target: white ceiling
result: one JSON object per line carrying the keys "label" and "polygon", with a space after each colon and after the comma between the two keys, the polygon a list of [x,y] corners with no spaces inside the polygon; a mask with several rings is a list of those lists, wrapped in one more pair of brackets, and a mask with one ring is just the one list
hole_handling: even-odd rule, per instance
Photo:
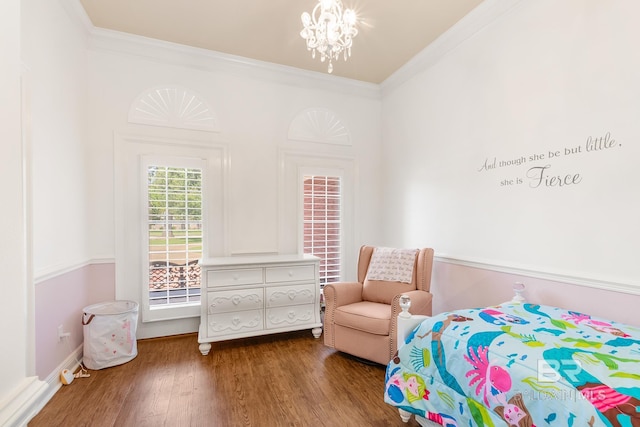
{"label": "white ceiling", "polygon": [[[95,26],[288,66],[326,73],[328,63],[321,63],[318,56],[314,61],[299,33],[302,28],[300,16],[304,11],[311,12],[318,0],[79,0]],[[343,0],[344,7],[355,9],[359,17],[359,35],[354,39],[351,58],[345,63],[342,59],[334,63],[334,75],[375,83],[381,83],[415,55],[479,4],[483,0]]]}

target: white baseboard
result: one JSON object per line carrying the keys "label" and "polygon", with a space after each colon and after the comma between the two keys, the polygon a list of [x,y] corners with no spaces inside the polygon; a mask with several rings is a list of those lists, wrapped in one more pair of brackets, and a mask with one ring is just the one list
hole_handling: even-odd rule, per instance
{"label": "white baseboard", "polygon": [[48,393],[43,398],[43,404],[37,409],[40,410],[44,406],[63,385],[60,379],[60,374],[65,368],[74,373],[79,366],[79,362],[83,355],[83,344],[81,344],[53,371],[49,374],[45,380],[48,386]]}
{"label": "white baseboard", "polygon": [[8,398],[5,402],[0,403],[0,427],[24,427],[46,404],[62,386],[60,379],[60,374],[62,370],[67,369],[74,371],[78,368],[82,355],[84,345],[80,345],[77,349],[70,354],[54,371],[50,373],[44,381],[38,379],[38,377],[32,377],[26,378],[13,395]]}
{"label": "white baseboard", "polygon": [[39,412],[42,407],[43,396],[45,395],[49,388],[46,382],[40,380],[35,376],[25,378],[21,383],[7,399],[0,402],[0,426],[5,427],[23,427]]}

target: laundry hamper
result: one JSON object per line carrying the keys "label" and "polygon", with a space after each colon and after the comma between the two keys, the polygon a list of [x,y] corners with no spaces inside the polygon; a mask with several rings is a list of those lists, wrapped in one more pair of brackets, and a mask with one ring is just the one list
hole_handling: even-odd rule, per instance
{"label": "laundry hamper", "polygon": [[83,362],[87,369],[97,370],[122,364],[128,362],[137,356],[136,332],[138,317],[138,304],[133,301],[118,300],[118,301],[100,303],[88,306],[83,309],[83,319],[84,347]]}

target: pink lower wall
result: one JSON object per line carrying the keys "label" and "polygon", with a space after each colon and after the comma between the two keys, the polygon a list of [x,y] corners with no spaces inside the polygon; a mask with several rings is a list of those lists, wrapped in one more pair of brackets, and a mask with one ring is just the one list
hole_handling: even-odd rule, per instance
{"label": "pink lower wall", "polygon": [[[526,285],[525,296],[529,302],[561,307],[640,327],[640,295],[623,293],[542,279],[443,262],[435,260],[432,281],[432,291],[434,295],[433,312],[437,313],[461,308],[478,307],[498,304],[511,299],[513,295],[512,286],[514,282],[522,282]],[[83,308],[93,303],[115,300],[115,263],[89,265],[38,283],[35,289],[36,329],[36,372],[40,379],[46,379],[83,341],[81,318]],[[71,332],[70,345],[57,339],[57,328],[61,323],[66,331]]]}
{"label": "pink lower wall", "polygon": [[[36,369],[36,373],[41,380],[47,379],[83,341],[83,329],[81,321],[83,308],[94,303],[115,300],[115,263],[108,264],[91,264],[46,280],[37,283],[35,287]],[[59,342],[57,335],[58,325],[63,325],[64,330],[71,333],[70,340]]]}
{"label": "pink lower wall", "polygon": [[462,308],[480,307],[498,304],[513,298],[512,286],[514,282],[523,282],[526,287],[524,295],[528,302],[564,308],[635,326],[640,326],[640,288],[636,294],[625,293],[542,279],[443,262],[435,261],[432,279],[432,291],[434,295],[433,312],[437,313]]}

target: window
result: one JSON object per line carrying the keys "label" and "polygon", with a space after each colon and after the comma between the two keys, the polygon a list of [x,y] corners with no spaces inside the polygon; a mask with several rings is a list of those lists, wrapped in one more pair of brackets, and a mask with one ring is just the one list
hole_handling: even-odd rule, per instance
{"label": "window", "polygon": [[352,157],[315,152],[305,152],[290,150],[281,150],[279,154],[280,175],[279,179],[278,244],[278,253],[312,254],[321,258],[320,273],[321,285],[338,281],[355,280],[356,266],[358,251],[354,249],[356,229],[354,219],[355,197],[356,192],[355,177],[356,164]]}
{"label": "window", "polygon": [[147,199],[146,228],[148,244],[146,248],[149,307],[153,309],[169,305],[197,303],[200,301],[200,268],[197,261],[202,257],[203,222],[202,217],[202,169],[151,164],[146,166],[147,184]]}
{"label": "window", "polygon": [[211,140],[211,135],[183,135],[179,139],[159,137],[154,135],[116,135],[114,149],[114,181],[116,276],[115,299],[136,301],[140,308],[139,338],[188,332],[193,330],[193,317],[200,317],[199,288],[196,259],[224,255],[225,244],[224,211],[224,186],[226,174],[226,146]]}
{"label": "window", "polygon": [[141,159],[139,174],[141,191],[137,201],[139,207],[138,228],[141,238],[135,255],[133,249],[128,253],[139,261],[131,260],[140,273],[140,293],[143,321],[165,320],[196,315],[200,310],[200,269],[197,261],[208,253],[206,249],[212,237],[208,225],[205,205],[209,203],[206,188],[207,167],[205,160],[192,157],[157,155],[143,155]]}
{"label": "window", "polygon": [[312,254],[320,258],[320,278],[321,286],[330,283],[339,281],[341,272],[341,220],[342,216],[341,199],[341,180],[340,176],[303,175],[303,251],[307,254]]}

